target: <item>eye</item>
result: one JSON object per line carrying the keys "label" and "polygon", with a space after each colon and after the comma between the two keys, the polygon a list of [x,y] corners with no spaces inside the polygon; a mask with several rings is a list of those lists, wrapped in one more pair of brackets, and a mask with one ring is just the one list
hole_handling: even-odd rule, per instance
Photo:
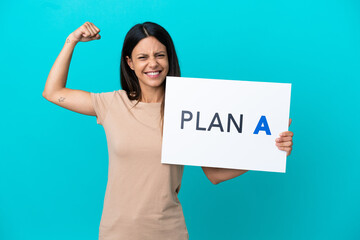
{"label": "eye", "polygon": [[156,56],[160,57],[164,57],[166,55],[162,54],[160,54]]}

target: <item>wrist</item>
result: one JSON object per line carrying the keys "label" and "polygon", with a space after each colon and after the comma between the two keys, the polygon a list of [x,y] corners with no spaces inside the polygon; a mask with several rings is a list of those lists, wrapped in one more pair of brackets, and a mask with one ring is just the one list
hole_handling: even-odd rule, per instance
{"label": "wrist", "polygon": [[70,34],[66,39],[65,43],[68,44],[76,45],[79,41],[74,38],[72,34]]}

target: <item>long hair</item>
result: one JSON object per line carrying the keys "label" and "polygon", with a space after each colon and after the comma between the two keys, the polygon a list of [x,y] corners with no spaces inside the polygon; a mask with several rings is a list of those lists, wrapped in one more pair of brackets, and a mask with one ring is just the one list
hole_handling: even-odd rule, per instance
{"label": "long hair", "polygon": [[[128,32],[125,37],[121,55],[120,70],[120,77],[122,89],[125,90],[130,100],[137,100],[136,105],[140,100],[142,96],[141,90],[140,86],[139,81],[135,73],[129,66],[126,60],[126,56],[131,57],[132,52],[133,50],[140,40],[150,36],[154,37],[166,47],[168,57],[169,65],[169,70],[167,76],[176,76],[180,77],[180,69],[178,60],[174,45],[172,39],[169,34],[164,28],[157,24],[152,22],[145,22],[141,24],[137,24],[131,28]],[[163,126],[164,114],[164,98],[161,104],[161,130]],[[166,81],[166,77],[162,85],[165,91]]]}

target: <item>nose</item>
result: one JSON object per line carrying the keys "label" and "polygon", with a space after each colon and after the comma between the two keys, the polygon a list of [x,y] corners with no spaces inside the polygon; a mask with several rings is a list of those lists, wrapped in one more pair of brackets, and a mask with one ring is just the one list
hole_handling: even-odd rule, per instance
{"label": "nose", "polygon": [[158,64],[156,58],[152,57],[154,58],[149,58],[149,64],[148,62],[149,67],[153,68],[157,66]]}

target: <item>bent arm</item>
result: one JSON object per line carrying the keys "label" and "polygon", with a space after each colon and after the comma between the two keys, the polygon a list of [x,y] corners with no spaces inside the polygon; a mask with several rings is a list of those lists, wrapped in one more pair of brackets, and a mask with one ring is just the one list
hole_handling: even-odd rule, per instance
{"label": "bent arm", "polygon": [[92,106],[90,92],[83,91],[66,88],[66,85],[69,68],[73,52],[77,43],[70,34],[66,40],[62,50],[61,51],[51,69],[46,82],[44,90],[42,94],[45,99],[64,108],[83,114],[95,116],[96,114]]}
{"label": "bent arm", "polygon": [[202,167],[203,170],[208,179],[214,184],[216,185],[217,184],[239,176],[247,172],[248,170],[229,169],[221,168],[206,167]]}

